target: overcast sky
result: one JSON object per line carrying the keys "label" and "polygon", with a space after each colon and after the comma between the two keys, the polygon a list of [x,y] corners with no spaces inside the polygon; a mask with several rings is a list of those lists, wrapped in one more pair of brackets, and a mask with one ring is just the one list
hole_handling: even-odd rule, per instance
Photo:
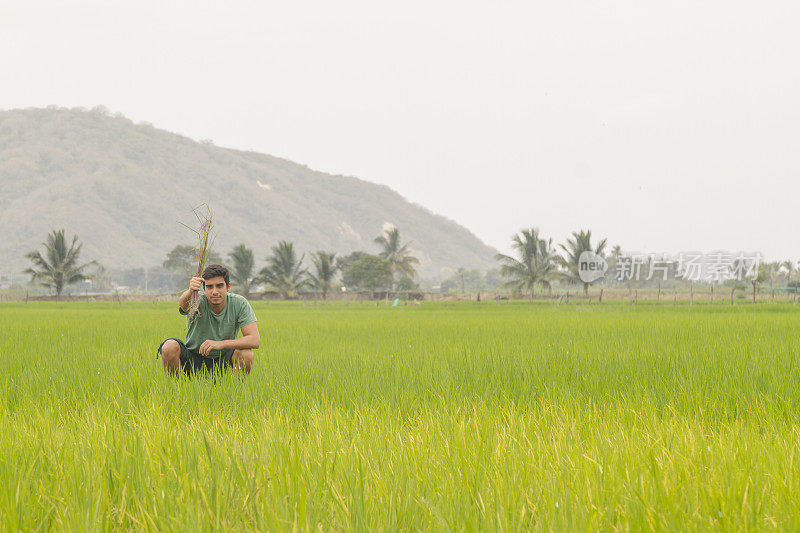
{"label": "overcast sky", "polygon": [[451,2],[197,2],[0,2],[0,108],[103,105],[132,119],[222,146],[256,150],[296,161],[325,172],[346,174],[389,185],[407,198],[466,226],[489,244],[506,251],[514,231],[533,225],[558,242],[582,227],[628,250],[649,252],[761,250],[769,259],[800,258],[797,230],[800,200],[800,5],[796,2],[607,2],[533,1]]}

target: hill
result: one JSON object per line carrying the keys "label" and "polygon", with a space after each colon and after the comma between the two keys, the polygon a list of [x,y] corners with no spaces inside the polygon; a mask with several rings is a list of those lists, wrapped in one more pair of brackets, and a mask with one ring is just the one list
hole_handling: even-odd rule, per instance
{"label": "hill", "polygon": [[325,174],[293,162],[265,154],[222,148],[142,124],[136,124],[121,115],[110,115],[102,108],[92,110],[49,108],[0,111],[0,224],[5,238],[0,239],[0,270],[18,272],[29,265],[23,254],[39,246],[49,230],[64,227],[69,235],[77,234],[83,245],[82,260],[95,259],[108,268],[133,268],[160,264],[174,245],[192,243],[192,234],[177,222],[192,222],[191,207],[207,202],[214,211],[218,232],[215,248],[223,257],[240,241],[255,249],[258,266],[263,264],[271,246],[285,238],[305,253],[322,249],[344,253],[355,250],[378,251],[373,240],[387,224],[396,225],[421,262],[419,270],[424,277],[446,275],[456,268],[491,268],[495,251],[457,223],[410,202],[388,187],[347,176]]}

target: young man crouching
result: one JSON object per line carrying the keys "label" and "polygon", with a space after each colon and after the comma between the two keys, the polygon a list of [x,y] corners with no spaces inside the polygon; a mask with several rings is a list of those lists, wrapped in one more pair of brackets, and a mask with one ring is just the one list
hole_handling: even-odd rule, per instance
{"label": "young man crouching", "polygon": [[[187,316],[190,307],[192,291],[199,290],[199,315],[193,320],[187,319],[186,343],[176,338],[169,338],[160,345],[158,351],[162,358],[165,371],[175,376],[181,369],[188,375],[203,370],[209,371],[232,367],[249,373],[254,360],[254,350],[260,346],[260,338],[257,326],[257,319],[249,302],[242,296],[230,292],[230,272],[223,266],[214,264],[205,268],[201,277],[194,277],[190,280],[189,289],[179,297],[179,313]],[[236,338],[240,329],[243,337]]]}

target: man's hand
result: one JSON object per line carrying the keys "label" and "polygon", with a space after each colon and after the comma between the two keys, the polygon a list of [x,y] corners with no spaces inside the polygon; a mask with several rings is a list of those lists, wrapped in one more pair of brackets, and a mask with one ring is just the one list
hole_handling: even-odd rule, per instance
{"label": "man's hand", "polygon": [[204,341],[201,345],[199,349],[199,353],[205,356],[209,355],[212,350],[220,350],[224,349],[224,345],[222,341],[217,341],[209,339]]}
{"label": "man's hand", "polygon": [[180,308],[184,314],[189,310],[190,305],[190,301],[193,291],[200,291],[203,289],[204,279],[201,277],[192,277],[189,284],[189,289],[183,292],[179,298],[178,302]]}

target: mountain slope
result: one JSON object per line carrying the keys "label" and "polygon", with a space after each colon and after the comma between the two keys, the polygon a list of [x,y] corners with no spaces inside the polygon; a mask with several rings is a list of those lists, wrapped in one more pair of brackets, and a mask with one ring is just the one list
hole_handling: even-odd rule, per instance
{"label": "mountain slope", "polygon": [[5,238],[0,243],[0,269],[18,271],[28,266],[23,254],[39,246],[49,230],[64,227],[69,235],[77,234],[83,245],[82,260],[96,259],[109,268],[129,268],[159,264],[176,244],[193,243],[193,235],[177,222],[193,222],[191,208],[205,202],[213,208],[218,234],[214,249],[224,256],[241,241],[255,250],[258,265],[263,263],[270,247],[283,239],[293,241],[300,251],[332,250],[343,254],[355,250],[378,251],[373,241],[387,223],[399,227],[403,240],[414,240],[411,247],[421,261],[419,272],[425,276],[440,276],[455,268],[490,268],[494,251],[460,225],[409,202],[388,187],[350,177],[325,174],[286,160],[262,154],[216,147],[98,110],[91,111],[52,108],[0,111],[0,227]]}

